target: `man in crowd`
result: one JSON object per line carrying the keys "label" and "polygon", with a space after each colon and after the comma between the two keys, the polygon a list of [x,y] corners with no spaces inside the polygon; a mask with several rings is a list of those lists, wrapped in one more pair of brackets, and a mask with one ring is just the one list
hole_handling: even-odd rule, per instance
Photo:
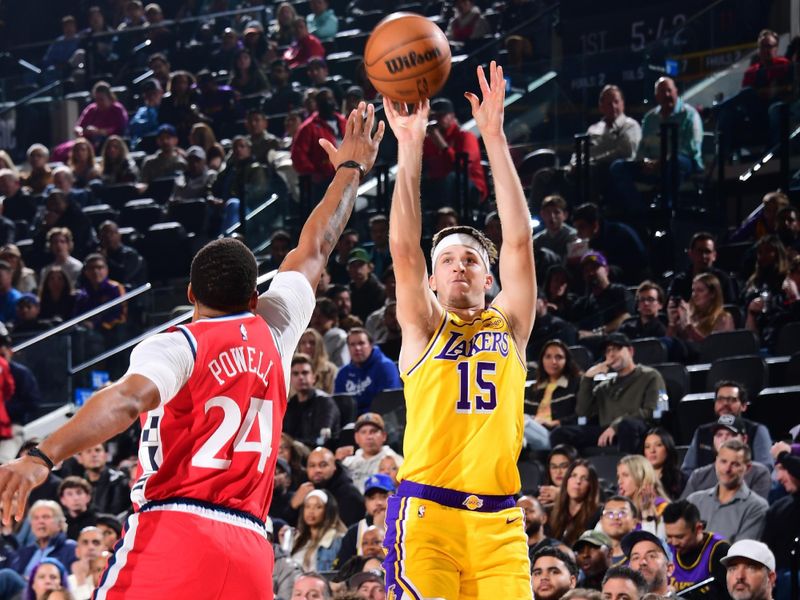
{"label": "man in crowd", "polygon": [[[84,270],[85,285],[79,288],[76,294],[75,307],[76,314],[79,315],[124,295],[126,290],[122,284],[109,278],[109,271],[107,262],[103,255],[98,253],[89,255],[86,259]],[[127,321],[127,305],[123,303],[115,307],[108,309],[86,321],[85,325],[101,332],[108,332]]]}
{"label": "man in crowd", "polygon": [[2,195],[2,216],[13,221],[20,220],[25,220],[30,224],[33,220],[36,214],[37,206],[36,198],[32,197],[22,186],[20,179],[17,173],[9,168],[0,169],[0,195]]}
{"label": "man in crowd", "polygon": [[348,587],[355,592],[360,599],[365,600],[385,600],[386,596],[385,585],[383,577],[379,575],[379,571],[372,570],[367,572],[358,573],[348,580]]}
{"label": "man in crowd", "polygon": [[598,251],[589,251],[580,260],[581,269],[586,286],[586,294],[575,302],[570,315],[570,321],[576,322],[579,329],[579,335],[585,343],[594,346],[602,342],[602,336],[615,332],[618,328],[632,313],[632,300],[625,286],[618,283],[611,283],[609,276],[609,266],[606,257]]}
{"label": "man in crowd", "polygon": [[347,340],[347,333],[339,326],[338,307],[330,298],[320,297],[316,300],[316,305],[312,315],[310,325],[322,335],[325,348],[329,358],[337,367],[341,368],[351,360]]}
{"label": "man in crowd", "polygon": [[315,387],[316,377],[310,357],[299,353],[292,358],[290,375],[291,379],[291,388],[295,393],[289,397],[282,430],[307,446],[312,447],[323,444],[329,439],[338,438],[340,426],[340,412],[335,402],[329,395]]}
{"label": "man in crowd", "polygon": [[77,538],[77,545],[75,550],[76,560],[72,563],[68,580],[71,591],[76,599],[90,598],[95,587],[91,569],[91,562],[101,556],[105,549],[103,541],[103,534],[97,527],[88,526],[79,531]]}
{"label": "man in crowd", "polygon": [[290,80],[290,73],[285,60],[277,59],[270,63],[269,79],[272,85],[272,92],[270,96],[264,100],[262,107],[263,112],[268,115],[286,113],[299,108],[302,106],[302,96],[299,91],[295,88]]}
{"label": "man in crowd", "polygon": [[383,354],[379,347],[374,346],[373,341],[365,330],[361,328],[352,328],[347,336],[347,341],[351,362],[340,369],[336,376],[334,389],[337,394],[344,393],[353,395],[356,401],[358,415],[369,411],[373,399],[379,392],[389,389],[398,389],[402,387],[397,366]]}
{"label": "man in crowd", "polygon": [[[725,415],[732,415],[743,419],[747,441],[751,447],[754,460],[772,469],[773,459],[770,453],[771,439],[768,429],[763,425],[743,418],[748,405],[747,391],[741,383],[728,380],[721,380],[715,384],[715,394],[714,411],[718,417]],[[713,444],[714,431],[718,423],[716,419],[710,423],[704,424],[696,429],[681,468],[688,477],[697,468],[713,463],[715,459],[715,450]]]}
{"label": "man in crowd", "polygon": [[733,600],[772,600],[773,596],[772,591],[776,581],[776,570],[775,556],[766,544],[750,539],[744,539],[732,545],[722,563],[727,568],[727,591]]}
{"label": "man in crowd", "polygon": [[380,343],[389,338],[389,333],[385,321],[385,315],[387,311],[387,306],[391,303],[396,303],[396,280],[393,267],[390,263],[383,273],[381,279],[385,294],[385,301],[383,305],[368,316],[364,324],[364,328],[369,332],[373,339]]}
{"label": "man in crowd", "polygon": [[628,318],[619,326],[619,331],[632,339],[639,339],[647,337],[654,337],[658,338],[666,336],[666,325],[661,319],[660,315],[665,303],[664,293],[662,288],[652,281],[646,280],[639,285],[636,293],[637,315]]}
{"label": "man in crowd", "polygon": [[128,127],[131,138],[131,149],[137,149],[143,138],[157,135],[159,126],[160,125],[158,111],[160,105],[164,94],[162,87],[158,80],[153,78],[145,80],[141,86],[141,93],[143,105],[137,108],[135,112],[129,121]]}
{"label": "man in crowd", "polygon": [[323,576],[314,572],[308,572],[302,574],[295,580],[291,596],[292,600],[331,600],[333,596],[328,580]]}
{"label": "man in crowd", "polygon": [[[742,418],[729,414],[722,414],[713,429],[713,444],[716,453],[723,443],[730,439],[736,439],[747,445],[746,429]],[[772,486],[771,476],[769,468],[754,460],[745,475],[744,480],[749,488],[763,498],[767,499]],[[715,463],[698,468],[693,471],[680,497],[686,498],[695,491],[711,488],[718,483],[716,472]]]}
{"label": "man in crowd", "polygon": [[391,264],[392,258],[389,249],[389,223],[388,218],[384,215],[374,215],[369,220],[369,228],[370,242],[364,244],[364,248],[369,252],[370,257],[370,261],[373,266],[373,272],[377,278],[382,279],[385,271]]}
{"label": "man in crowd", "polygon": [[622,549],[621,542],[626,535],[636,529],[639,522],[639,513],[635,505],[629,498],[622,496],[613,496],[605,502],[600,523],[601,530],[611,541],[611,566],[617,566],[626,562],[628,558]]}
{"label": "man in crowd", "polygon": [[351,557],[357,555],[362,556],[362,536],[367,529],[374,526],[385,528],[385,521],[388,497],[395,492],[395,487],[390,476],[383,474],[376,474],[368,477],[364,484],[364,506],[366,514],[364,518],[349,527],[343,538],[340,550],[337,557],[338,564],[342,565]]}
{"label": "man in crowd", "polygon": [[577,344],[578,332],[574,325],[558,316],[549,312],[549,308],[544,289],[540,287],[537,291],[536,316],[533,329],[526,350],[526,355],[532,359],[538,358],[544,345],[550,340],[557,339],[569,346]]}
{"label": "man in crowd", "polygon": [[98,230],[100,242],[98,250],[106,259],[110,278],[123,284],[137,286],[147,282],[147,271],[145,261],[138,251],[131,247],[124,244],[118,226],[113,220],[103,221]]}
{"label": "man in crowd", "polygon": [[67,538],[65,531],[66,526],[64,513],[56,501],[49,500],[41,500],[34,503],[31,507],[28,514],[34,541],[31,545],[23,546],[11,559],[7,566],[28,579],[32,570],[44,557],[57,558],[68,570],[75,558],[76,542]]}
{"label": "man in crowd", "polygon": [[744,480],[744,474],[750,468],[751,456],[749,447],[739,440],[732,439],[723,443],[718,452],[715,464],[718,482],[716,486],[690,494],[686,500],[696,505],[707,528],[732,542],[742,539],[758,539],[763,531],[768,504],[764,499],[749,489]]}
{"label": "man in crowd", "polygon": [[[576,413],[579,417],[598,418],[598,425],[561,426],[551,432],[551,446],[566,443],[581,448],[594,445],[603,447],[615,444],[624,452],[633,453],[637,452],[658,400],[659,393],[667,388],[659,372],[652,368],[635,364],[631,341],[623,334],[615,333],[607,337],[604,361],[589,368],[581,379],[577,395]],[[597,375],[605,376],[598,384],[594,380]]]}
{"label": "man in crowd", "polygon": [[374,267],[368,251],[362,248],[354,248],[348,256],[347,268],[350,279],[349,285],[352,305],[352,312],[363,323],[370,314],[382,306],[385,300],[385,290],[373,271]]}
{"label": "man in crowd", "polygon": [[562,196],[556,195],[551,195],[544,198],[540,211],[540,216],[545,228],[534,236],[535,247],[550,249],[561,257],[562,261],[566,261],[569,244],[577,238],[577,231],[565,222],[568,215],[566,202]]}
{"label": "man in crowd", "polygon": [[606,573],[611,566],[611,555],[613,543],[609,537],[601,531],[592,529],[585,531],[573,545],[573,549],[576,555],[577,564],[581,571],[578,583],[578,587],[600,590],[602,586],[602,582]]}
{"label": "man in crowd", "polygon": [[711,531],[706,531],[698,510],[695,505],[685,500],[681,500],[668,504],[662,515],[665,527],[667,540],[672,550],[674,558],[674,567],[670,581],[672,588],[678,592],[714,576],[715,581],[700,590],[708,600],[725,600],[725,569],[721,562],[731,544],[719,535]]}
{"label": "man in crowd", "polygon": [[336,304],[338,311],[338,319],[339,325],[343,330],[348,331],[354,327],[360,326],[363,324],[360,318],[352,314],[352,297],[350,288],[343,285],[334,284],[329,287],[324,294]]}
{"label": "man in crowd", "polygon": [[538,499],[532,496],[523,495],[518,499],[516,504],[524,511],[525,529],[528,539],[529,556],[531,560],[539,549],[550,546],[558,545],[559,541],[545,535],[545,526],[547,522],[547,513],[542,506]]}
{"label": "man in crowd", "polygon": [[163,124],[158,127],[156,141],[159,150],[153,155],[146,157],[142,165],[140,177],[142,182],[148,184],[156,179],[173,176],[186,170],[187,162],[177,151],[178,139],[177,132],[174,126],[170,124]]}
{"label": "man in crowd", "polygon": [[267,131],[269,122],[265,114],[259,109],[252,109],[247,112],[245,124],[251,144],[252,154],[256,161],[264,165],[271,165],[269,154],[270,151],[275,151],[280,149],[280,140],[274,135]]}
{"label": "man in crowd", "polygon": [[574,560],[568,554],[556,547],[546,547],[537,551],[532,560],[532,587],[536,600],[559,600],[566,592],[576,587],[578,570]]}
{"label": "man in crowd", "polygon": [[713,235],[707,232],[699,232],[692,235],[687,252],[690,264],[685,270],[676,274],[672,280],[669,289],[669,297],[679,296],[686,301],[690,301],[694,277],[703,273],[711,273],[719,280],[722,290],[725,303],[733,303],[737,301],[735,289],[730,277],[725,271],[714,266],[717,258],[716,241]]}
{"label": "man in crowd", "polygon": [[68,539],[77,540],[80,533],[86,527],[94,526],[96,522],[96,513],[91,504],[92,497],[91,495],[92,489],[89,482],[80,477],[70,476],[64,479],[59,487],[58,495],[60,504],[64,508],[67,527],[66,531]]}
{"label": "man in crowd", "polygon": [[361,415],[356,419],[354,437],[359,450],[354,450],[353,446],[345,446],[337,449],[336,456],[347,469],[356,487],[365,492],[364,488],[365,482],[369,477],[378,473],[380,462],[386,457],[391,455],[398,467],[402,465],[403,457],[395,452],[391,447],[385,444],[387,437],[384,420],[379,414],[369,412]]}
{"label": "man in crowd", "polygon": [[625,566],[616,566],[610,568],[607,572],[604,578],[602,588],[603,600],[640,600],[647,592],[647,583],[639,572]]}
{"label": "man in crowd", "polygon": [[309,32],[315,35],[322,41],[328,41],[333,39],[338,31],[338,19],[333,10],[329,6],[328,0],[310,0],[310,6],[311,12],[306,18]]}
{"label": "man in crowd", "polygon": [[9,324],[13,323],[16,317],[16,306],[23,294],[14,287],[12,281],[13,275],[11,267],[6,261],[0,260],[0,321]]}
{"label": "man in crowd", "polygon": [[[338,81],[330,77],[328,66],[324,58],[320,57],[313,57],[308,63],[306,68],[310,86],[317,88],[326,88],[330,89],[336,100],[337,106],[341,106],[344,98],[344,92]],[[313,0],[318,3],[321,0]],[[331,15],[333,11],[328,11]],[[312,30],[311,33],[316,33]]]}
{"label": "man in crowd", "polygon": [[670,584],[670,578],[674,568],[672,552],[667,544],[660,538],[649,532],[640,530],[628,534],[622,541],[622,549],[629,558],[629,564],[630,568],[640,573],[646,581],[648,592],[657,594],[662,597],[675,598],[674,592]]}
{"label": "man in crowd", "polygon": [[358,245],[359,239],[359,235],[357,231],[353,229],[347,229],[342,234],[337,243],[334,251],[328,262],[327,269],[330,275],[332,283],[337,284],[346,284],[350,281],[347,269],[347,263],[350,252]]}
{"label": "man in crowd", "polygon": [[108,467],[108,455],[104,444],[99,444],[77,454],[77,459],[83,470],[81,476],[91,484],[92,488],[93,506],[100,512],[117,515],[130,509],[131,505],[128,480],[126,476],[120,471]]}

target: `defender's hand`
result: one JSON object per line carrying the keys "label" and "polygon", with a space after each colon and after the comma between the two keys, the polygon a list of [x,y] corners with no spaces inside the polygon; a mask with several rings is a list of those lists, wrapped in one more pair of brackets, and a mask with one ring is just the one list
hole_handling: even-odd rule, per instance
{"label": "defender's hand", "polygon": [[7,526],[11,524],[12,515],[17,522],[23,521],[28,497],[32,489],[44,482],[48,478],[49,470],[43,463],[36,459],[28,456],[24,456],[0,467],[0,509],[2,513],[2,523]]}
{"label": "defender's hand", "polygon": [[[370,171],[376,159],[379,146],[384,134],[385,126],[383,122],[379,122],[374,135],[372,133],[375,118],[373,105],[368,105],[362,101],[348,116],[344,138],[338,150],[330,141],[323,139],[319,140],[320,145],[326,152],[332,165],[336,168],[345,161],[352,160],[363,166],[366,172]],[[362,117],[366,110],[366,118]]]}

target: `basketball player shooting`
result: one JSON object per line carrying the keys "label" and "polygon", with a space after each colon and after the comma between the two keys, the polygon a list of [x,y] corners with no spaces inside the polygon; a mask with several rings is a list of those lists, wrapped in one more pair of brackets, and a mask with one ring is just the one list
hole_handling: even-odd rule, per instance
{"label": "basketball player shooting", "polygon": [[521,184],[512,163],[503,129],[505,84],[501,67],[491,62],[488,83],[481,67],[477,73],[483,101],[466,92],[492,167],[503,238],[499,267],[503,288],[489,308],[485,308],[485,294],[494,281],[490,269],[498,253],[490,241],[475,228],[458,226],[444,229],[433,240],[431,277],[420,245],[421,229],[420,183],[422,153],[430,102],[417,104],[413,113],[384,99],[387,118],[398,141],[398,171],[390,215],[390,246],[397,282],[397,315],[403,338],[400,360],[407,410],[404,450],[406,459],[397,477],[401,481],[397,495],[389,498],[385,543],[388,598],[441,599],[532,598],[524,519],[512,496],[521,488],[516,463],[523,441],[523,396],[526,371],[524,352],[535,316],[536,283],[530,217]]}
{"label": "basketball player shooting", "polygon": [[98,599],[272,599],[272,550],[264,526],[270,504],[282,424],[286,406],[289,362],[314,308],[314,291],[326,262],[352,212],[360,179],[373,165],[384,130],[381,122],[373,136],[374,109],[363,102],[349,116],[340,149],[321,141],[337,173],[320,204],[315,207],[302,230],[297,248],[287,255],[267,292],[259,296],[256,290],[257,265],[254,256],[243,243],[230,239],[214,240],[199,251],[192,263],[188,296],[195,309],[191,324],[149,337],[133,350],[128,371],[119,381],[93,395],[74,417],[27,455],[0,468],[0,504],[4,524],[24,518],[26,502],[31,489],[43,482],[54,465],[127,429],[141,414],[142,426],[139,454],[141,477],[134,483],[131,496],[136,512],[128,519],[125,531],[94,595]]}

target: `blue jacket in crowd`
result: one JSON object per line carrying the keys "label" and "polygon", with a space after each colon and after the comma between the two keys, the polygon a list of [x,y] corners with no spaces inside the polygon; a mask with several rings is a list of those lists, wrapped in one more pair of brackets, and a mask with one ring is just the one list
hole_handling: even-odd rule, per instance
{"label": "blue jacket in crowd", "polygon": [[394,362],[385,356],[378,346],[374,346],[371,355],[362,365],[358,366],[351,362],[340,369],[335,379],[335,393],[343,393],[350,394],[355,398],[359,415],[369,411],[373,399],[377,393],[389,389],[396,389],[402,387],[397,367]]}

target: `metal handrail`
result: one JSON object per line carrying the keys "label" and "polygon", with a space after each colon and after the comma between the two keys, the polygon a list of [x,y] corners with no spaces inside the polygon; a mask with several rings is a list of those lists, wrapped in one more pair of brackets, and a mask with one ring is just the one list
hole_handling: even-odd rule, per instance
{"label": "metal handrail", "polygon": [[61,85],[62,83],[60,79],[47,85],[29,94],[18,100],[11,105],[0,110],[0,117],[34,99],[51,90]]}
{"label": "metal handrail", "polygon": [[[277,194],[273,193],[269,198],[245,216],[245,223],[249,221],[274,203],[278,200]],[[225,231],[225,235],[229,236],[241,227],[241,222],[239,221],[232,225]]]}
{"label": "metal handrail", "polygon": [[146,283],[115,299],[111,300],[72,319],[54,327],[11,348],[13,352],[18,352],[71,328],[107,310],[134,298],[148,291],[152,287],[150,283]]}
{"label": "metal handrail", "polygon": [[[150,336],[160,333],[191,318],[195,310],[189,310],[165,323],[157,326],[95,357],[76,366],[68,369],[68,374],[72,376],[109,358],[134,346]],[[256,285],[259,286],[271,280],[277,273],[277,268],[257,278]]]}

